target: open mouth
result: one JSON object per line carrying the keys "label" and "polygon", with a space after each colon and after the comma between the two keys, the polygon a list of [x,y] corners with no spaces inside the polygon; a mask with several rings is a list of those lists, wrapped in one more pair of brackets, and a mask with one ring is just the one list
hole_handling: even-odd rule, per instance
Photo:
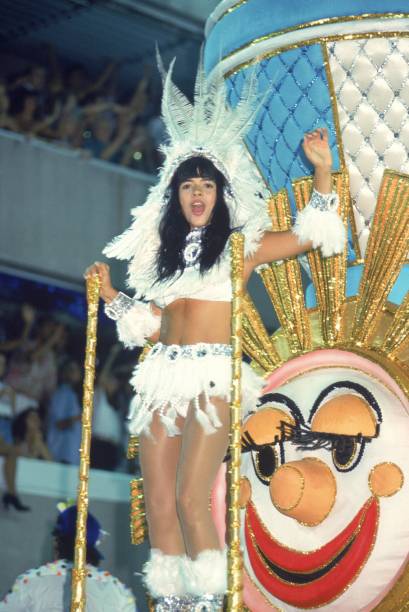
{"label": "open mouth", "polygon": [[204,213],[205,209],[205,204],[201,202],[196,202],[191,205],[191,207],[193,215],[198,216],[202,215]]}
{"label": "open mouth", "polygon": [[365,564],[373,547],[376,538],[379,510],[377,498],[370,498],[346,527],[334,538],[319,549],[309,552],[304,552],[291,549],[279,543],[269,532],[259,517],[253,504],[249,503],[246,510],[245,529],[246,545],[251,565],[255,575],[264,588],[273,596],[289,604],[304,608],[323,605],[336,599],[355,580]]}

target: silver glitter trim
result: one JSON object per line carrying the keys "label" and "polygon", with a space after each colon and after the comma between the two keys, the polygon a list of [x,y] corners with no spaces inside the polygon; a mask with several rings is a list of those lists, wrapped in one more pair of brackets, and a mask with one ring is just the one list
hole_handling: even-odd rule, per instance
{"label": "silver glitter trim", "polygon": [[216,356],[220,355],[231,357],[231,346],[226,344],[203,343],[199,343],[191,345],[179,345],[175,344],[169,345],[165,345],[159,342],[160,343],[155,344],[145,359],[153,358],[159,354],[163,354],[169,361],[173,362],[181,358],[198,359],[208,356]]}
{"label": "silver glitter trim", "polygon": [[117,321],[124,315],[134,306],[134,302],[132,298],[121,292],[119,292],[115,298],[111,302],[104,305],[104,311],[107,316],[113,320]]}
{"label": "silver glitter trim", "polygon": [[155,602],[155,612],[166,612],[170,611],[174,612],[178,611],[183,612],[190,612],[195,609],[195,603],[196,597],[192,596],[185,595],[183,596],[165,596],[157,598]]}
{"label": "silver glitter trim", "polygon": [[196,604],[191,609],[195,612],[222,612],[223,609],[224,595],[216,594],[205,594],[196,598]]}
{"label": "silver glitter trim", "polygon": [[202,240],[207,226],[195,228],[189,232],[190,233],[186,236],[185,245],[183,252],[183,258],[186,266],[189,267],[194,266],[198,261],[202,252]]}
{"label": "silver glitter trim", "polygon": [[327,194],[323,194],[319,192],[315,189],[313,189],[309,205],[314,208],[318,209],[322,211],[326,211],[336,209],[338,205],[338,198],[337,194],[333,192]]}

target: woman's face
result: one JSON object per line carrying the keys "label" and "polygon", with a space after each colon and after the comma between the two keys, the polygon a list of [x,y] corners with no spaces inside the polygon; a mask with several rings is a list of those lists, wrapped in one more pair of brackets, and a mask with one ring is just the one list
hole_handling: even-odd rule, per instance
{"label": "woman's face", "polygon": [[179,187],[179,200],[184,217],[189,224],[191,228],[206,226],[209,222],[216,203],[217,193],[217,189],[215,181],[200,177],[194,177],[182,182]]}

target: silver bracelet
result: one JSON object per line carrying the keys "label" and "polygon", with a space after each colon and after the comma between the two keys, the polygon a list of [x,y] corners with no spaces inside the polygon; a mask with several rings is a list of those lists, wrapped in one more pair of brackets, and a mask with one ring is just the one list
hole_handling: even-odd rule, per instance
{"label": "silver bracelet", "polygon": [[124,315],[133,307],[134,303],[133,299],[120,291],[115,298],[111,302],[104,305],[104,311],[107,316],[112,319],[116,321],[120,319]]}
{"label": "silver bracelet", "polygon": [[312,192],[310,202],[309,200],[309,205],[314,208],[318,209],[322,211],[326,211],[335,209],[338,205],[338,197],[337,193],[333,192],[327,194],[323,194],[319,192],[314,188]]}

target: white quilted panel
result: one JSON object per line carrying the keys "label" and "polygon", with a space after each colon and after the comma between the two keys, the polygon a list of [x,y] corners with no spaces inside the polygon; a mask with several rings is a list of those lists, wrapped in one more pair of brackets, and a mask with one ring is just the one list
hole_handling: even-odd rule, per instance
{"label": "white quilted panel", "polygon": [[334,83],[345,157],[351,179],[351,194],[353,198],[361,249],[365,250],[370,225],[383,172],[386,168],[409,173],[409,40],[404,38],[375,38],[350,41],[341,41],[328,44],[331,71]]}

